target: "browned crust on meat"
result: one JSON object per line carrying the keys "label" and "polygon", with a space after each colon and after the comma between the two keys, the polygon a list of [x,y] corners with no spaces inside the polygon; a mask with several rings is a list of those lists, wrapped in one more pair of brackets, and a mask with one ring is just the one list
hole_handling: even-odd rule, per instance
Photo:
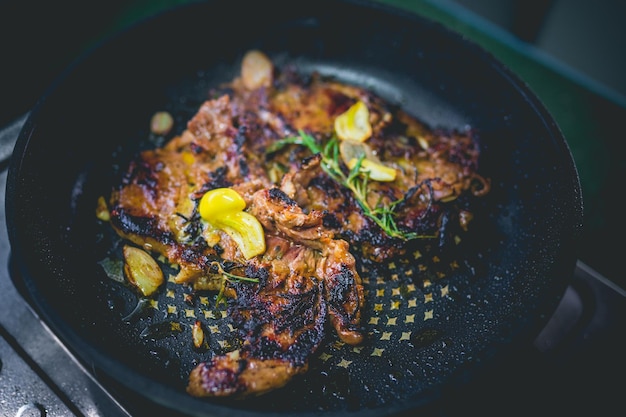
{"label": "browned crust on meat", "polygon": [[202,397],[212,396],[216,397],[233,396],[243,393],[250,395],[259,395],[284,386],[296,375],[306,372],[309,365],[297,366],[288,361],[275,359],[265,360],[249,360],[237,358],[232,358],[233,354],[216,358],[209,363],[202,364],[193,369],[190,375],[187,392],[193,396]]}
{"label": "browned crust on meat", "polygon": [[[463,196],[487,192],[488,183],[477,175],[479,150],[471,133],[435,131],[365,89],[324,78],[317,73],[305,78],[286,67],[271,84],[265,81],[253,89],[239,78],[217,90],[217,98],[205,101],[181,133],[160,148],[143,151],[130,165],[122,181],[109,198],[111,225],[120,237],[161,255],[181,268],[174,282],[195,285],[196,289],[217,289],[210,278],[216,262],[228,261],[238,265],[231,273],[258,279],[257,284],[230,282],[223,293],[230,296],[228,310],[242,344],[238,350],[202,362],[191,372],[187,391],[196,397],[258,395],[285,385],[295,376],[307,371],[309,359],[324,340],[328,321],[340,340],[353,346],[363,342],[365,336],[361,327],[364,292],[355,256],[377,262],[391,259],[405,252],[405,242],[387,235],[362,209],[352,194],[323,170],[321,155],[314,155],[304,146],[289,145],[269,154],[266,150],[278,140],[305,131],[323,144],[333,135],[333,120],[359,99],[368,106],[373,133],[367,144],[383,164],[395,168],[398,176],[392,183],[369,181],[367,199],[371,206],[399,201],[396,213],[398,226],[406,232],[437,235],[439,217],[450,207],[447,203]],[[245,260],[233,240],[221,231],[208,235],[198,212],[198,201],[205,192],[218,187],[232,187],[246,200],[247,210],[261,222],[266,236],[266,253]],[[474,186],[478,178],[484,189],[477,193]]]}

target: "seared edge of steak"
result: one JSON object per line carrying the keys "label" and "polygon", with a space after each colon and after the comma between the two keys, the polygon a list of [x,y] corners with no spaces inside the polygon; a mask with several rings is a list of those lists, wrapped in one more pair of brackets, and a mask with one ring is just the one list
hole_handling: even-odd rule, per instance
{"label": "seared edge of steak", "polygon": [[[307,370],[309,359],[323,341],[328,321],[343,342],[355,345],[364,340],[361,324],[364,292],[353,252],[361,259],[381,262],[406,253],[408,242],[388,236],[363,210],[348,189],[331,178],[322,168],[319,154],[313,155],[304,147],[291,145],[270,154],[265,151],[278,140],[302,131],[312,135],[321,146],[333,137],[333,120],[358,99],[368,105],[373,133],[366,146],[382,163],[398,171],[394,182],[369,181],[367,188],[367,205],[398,203],[395,221],[404,231],[436,235],[445,231],[442,225],[448,214],[463,207],[458,198],[487,193],[489,184],[476,173],[479,150],[471,133],[434,131],[361,87],[349,86],[314,74],[303,77],[289,69],[275,74],[272,66],[260,65],[267,77],[257,85],[256,79],[237,78],[221,88],[219,98],[205,101],[182,133],[160,148],[143,152],[132,162],[121,184],[112,193],[109,201],[111,225],[121,237],[163,255],[181,268],[174,282],[193,285],[197,289],[217,290],[222,280],[213,280],[215,263],[228,262],[236,266],[229,273],[259,279],[257,284],[227,281],[224,293],[229,297],[228,310],[241,345],[233,352],[211,358],[194,368],[190,375],[187,390],[193,396],[254,396],[285,385],[291,378]],[[204,193],[218,187],[232,187],[246,200],[247,211],[260,221],[266,234],[266,253],[246,261],[229,235],[212,229],[199,218],[197,203]]]}
{"label": "seared edge of steak", "polygon": [[243,343],[239,350],[212,359],[197,366],[191,374],[187,392],[197,396],[219,396],[260,394],[268,390],[283,386],[294,376],[307,370],[309,358],[318,348],[326,333],[327,316],[342,342],[357,344],[363,340],[360,318],[364,301],[362,284],[347,242],[334,238],[334,234],[323,227],[321,213],[314,211],[306,213],[279,188],[256,191],[253,197],[250,210],[262,223],[267,232],[267,252],[249,261],[245,267],[245,276],[259,279],[259,284],[231,283],[236,295],[229,302],[228,312]]}

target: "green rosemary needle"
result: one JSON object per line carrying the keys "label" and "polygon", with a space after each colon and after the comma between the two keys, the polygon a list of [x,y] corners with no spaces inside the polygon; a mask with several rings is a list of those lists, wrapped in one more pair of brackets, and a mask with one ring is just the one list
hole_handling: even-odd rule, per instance
{"label": "green rosemary needle", "polygon": [[340,160],[339,143],[338,139],[334,136],[321,148],[314,137],[300,130],[298,135],[284,138],[275,142],[267,149],[267,153],[272,153],[290,144],[302,145],[307,147],[312,153],[321,155],[321,168],[334,180],[341,185],[349,189],[365,215],[373,220],[388,236],[405,240],[411,240],[419,238],[431,237],[412,232],[400,230],[395,220],[396,215],[395,210],[398,205],[403,199],[396,200],[387,205],[379,201],[374,208],[367,202],[369,175],[360,170],[364,156],[362,155],[352,169],[346,174],[342,168]]}

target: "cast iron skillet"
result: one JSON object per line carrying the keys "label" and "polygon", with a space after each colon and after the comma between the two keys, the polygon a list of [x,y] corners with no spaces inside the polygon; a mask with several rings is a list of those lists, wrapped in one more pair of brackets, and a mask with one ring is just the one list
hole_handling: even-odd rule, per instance
{"label": "cast iron skillet", "polygon": [[[439,25],[410,14],[369,3],[319,1],[307,9],[293,2],[257,2],[253,5],[233,1],[200,3],[175,9],[142,24],[101,45],[74,64],[47,92],[33,109],[18,138],[8,174],[6,210],[12,253],[21,280],[36,310],[74,354],[88,366],[160,406],[194,416],[253,415],[391,415],[425,406],[451,387],[461,386],[519,345],[531,341],[555,309],[575,266],[576,248],[582,221],[582,203],[578,176],[569,149],[553,119],[527,86],[485,51]],[[118,168],[143,146],[149,146],[148,120],[155,111],[165,109],[175,114],[178,132],[215,85],[237,75],[242,54],[253,47],[265,51],[278,66],[292,61],[304,72],[318,71],[371,89],[435,127],[479,130],[482,174],[493,179],[491,192],[477,207],[476,233],[452,255],[435,258],[412,253],[409,260],[363,272],[367,287],[366,342],[356,350],[339,344],[329,331],[328,342],[312,360],[309,372],[283,389],[256,399],[241,401],[196,399],[184,392],[188,370],[199,360],[228,347],[228,330],[211,298],[185,303],[186,289],[170,285],[155,298],[158,303],[131,314],[138,301],[134,293],[108,276],[102,265],[116,243],[94,216],[96,197],[107,193]],[[204,320],[210,335],[210,351],[199,352],[192,349],[189,324],[196,318]],[[180,332],[163,331],[163,327],[178,323]]]}

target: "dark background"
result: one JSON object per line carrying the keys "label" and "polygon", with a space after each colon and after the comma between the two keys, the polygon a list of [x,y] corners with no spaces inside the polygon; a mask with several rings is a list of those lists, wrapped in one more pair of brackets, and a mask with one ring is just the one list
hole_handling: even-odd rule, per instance
{"label": "dark background", "polygon": [[[482,45],[508,66],[531,87],[553,115],[567,139],[579,171],[583,192],[585,216],[579,258],[622,288],[626,288],[626,278],[622,264],[626,223],[620,196],[626,176],[626,149],[623,126],[626,115],[626,25],[622,22],[626,12],[626,2],[611,0],[430,0],[378,0],[439,21]],[[104,2],[76,1],[0,0],[0,128],[26,114],[67,66],[82,53],[139,19],[191,0],[111,0]],[[163,58],[172,51],[163,50]]]}
{"label": "dark background", "polygon": [[551,61],[553,65],[562,66],[564,72],[571,72],[571,76],[578,77],[579,81],[599,90],[607,96],[620,95],[622,102],[626,94],[626,53],[626,26],[623,21],[626,14],[626,2],[618,0],[440,0],[434,2],[442,5],[447,4],[451,7],[460,7],[476,14],[476,19],[484,19],[483,24],[493,24],[512,34],[516,38],[536,48],[545,60]]}

